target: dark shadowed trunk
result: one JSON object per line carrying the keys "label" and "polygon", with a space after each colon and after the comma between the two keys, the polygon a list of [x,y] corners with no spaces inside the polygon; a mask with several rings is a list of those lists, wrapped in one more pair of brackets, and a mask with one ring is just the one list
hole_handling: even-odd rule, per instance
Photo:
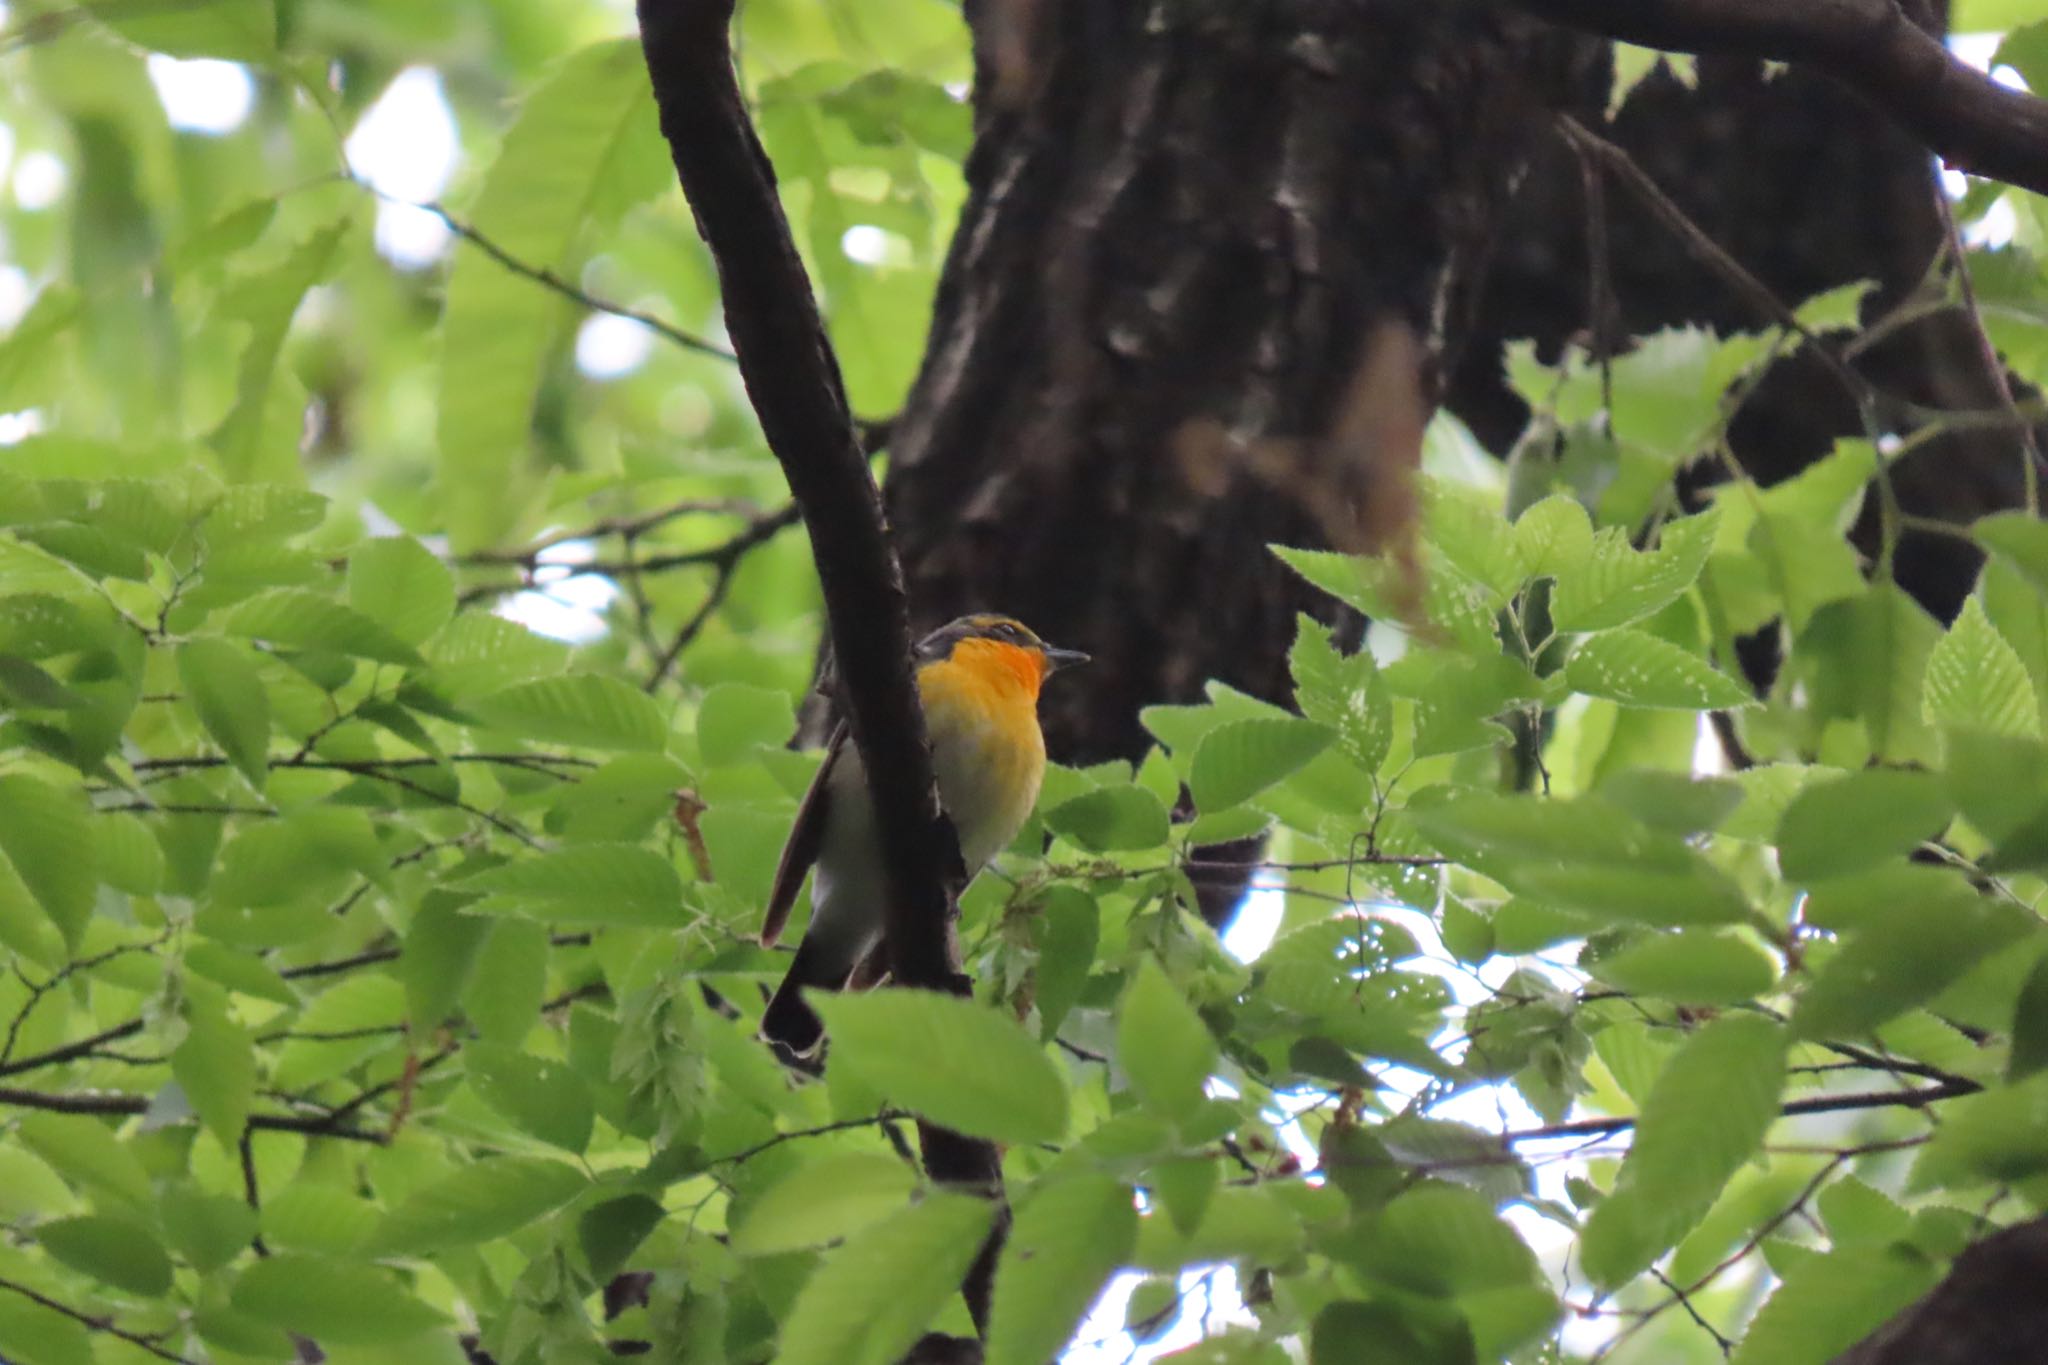
{"label": "dark shadowed trunk", "polygon": [[[1323,542],[1321,514],[1294,493],[1240,477],[1223,489],[1185,476],[1192,431],[1216,432],[1233,442],[1322,437],[1336,422],[1375,326],[1391,318],[1452,353],[1466,338],[1471,299],[1512,181],[1573,61],[1593,50],[1490,5],[1371,0],[1136,6],[1073,0],[1000,4],[969,6],[979,39],[980,131],[967,171],[970,191],[939,292],[925,365],[893,433],[888,501],[917,612],[929,624],[971,608],[1001,608],[1096,656],[1088,686],[1056,690],[1045,701],[1050,748],[1069,762],[1138,757],[1140,706],[1195,698],[1210,677],[1266,698],[1283,698],[1294,613],[1323,607],[1263,547]],[[1425,369],[1421,404],[1434,406],[1435,377]]]}

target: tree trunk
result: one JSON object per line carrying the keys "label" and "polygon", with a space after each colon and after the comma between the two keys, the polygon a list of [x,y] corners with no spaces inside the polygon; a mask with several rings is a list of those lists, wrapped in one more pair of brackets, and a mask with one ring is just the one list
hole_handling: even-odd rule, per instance
{"label": "tree trunk", "polygon": [[[968,8],[977,34],[979,131],[966,171],[970,191],[940,286],[924,366],[892,433],[887,499],[916,610],[929,625],[971,608],[1010,611],[1056,641],[1094,654],[1087,686],[1051,690],[1044,710],[1051,752],[1072,763],[1141,755],[1140,707],[1195,699],[1210,677],[1265,698],[1284,699],[1295,612],[1325,609],[1264,547],[1323,543],[1329,510],[1268,482],[1190,477],[1189,442],[1206,431],[1238,444],[1323,437],[1338,423],[1376,328],[1392,318],[1425,340],[1432,357],[1459,350],[1500,213],[1545,109],[1599,46],[1542,29],[1496,5],[1377,0],[1272,0],[1142,6],[1086,0],[985,0]],[[1439,398],[1433,358],[1407,400],[1425,414]]]}

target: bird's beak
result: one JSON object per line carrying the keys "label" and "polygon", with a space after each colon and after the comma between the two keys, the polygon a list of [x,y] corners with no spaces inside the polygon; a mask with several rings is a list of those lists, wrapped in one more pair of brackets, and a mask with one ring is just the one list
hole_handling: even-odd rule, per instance
{"label": "bird's beak", "polygon": [[1043,651],[1046,662],[1046,673],[1050,674],[1059,670],[1089,662],[1091,656],[1084,652],[1066,649],[1047,647]]}

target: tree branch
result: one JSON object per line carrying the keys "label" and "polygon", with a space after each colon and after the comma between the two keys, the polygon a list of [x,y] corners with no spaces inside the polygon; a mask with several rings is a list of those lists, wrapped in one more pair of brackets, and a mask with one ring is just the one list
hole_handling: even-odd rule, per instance
{"label": "tree branch", "polygon": [[[1983,1087],[1974,1081],[1958,1078],[1946,1083],[1914,1089],[1851,1093],[1811,1097],[1788,1102],[1780,1108],[1780,1117],[1892,1107],[1922,1108],[1932,1103],[1980,1092]],[[1630,1130],[1639,1123],[1639,1115],[1593,1117],[1523,1130],[1511,1130],[1501,1135],[1503,1142],[1510,1145],[1528,1141],[1578,1137],[1597,1137]]]}
{"label": "tree branch", "polygon": [[0,1278],[0,1288],[10,1291],[82,1325],[90,1331],[102,1333],[115,1337],[156,1358],[182,1365],[199,1365],[189,1358],[166,1349],[148,1337],[121,1328],[109,1317],[88,1314],[53,1299],[29,1287],[8,1279]]}
{"label": "tree branch", "polygon": [[1854,89],[1956,169],[2048,193],[2048,102],[1998,84],[1951,54],[1938,37],[1918,27],[1894,0],[1506,0],[1522,10],[1561,25],[1644,46],[1680,52],[1729,54],[1801,63]]}
{"label": "tree branch", "polygon": [[[52,1112],[101,1115],[137,1115],[148,1111],[150,1100],[138,1095],[86,1093],[64,1094],[0,1087],[0,1104]],[[381,1144],[387,1140],[384,1134],[343,1124],[337,1121],[344,1111],[338,1110],[331,1115],[312,1117],[272,1114],[251,1114],[247,1122],[250,1129],[293,1132]]]}
{"label": "tree branch", "polygon": [[[851,734],[864,760],[885,867],[892,887],[885,930],[895,983],[966,994],[970,984],[958,973],[952,921],[964,873],[955,837],[939,806],[924,721],[912,673],[908,602],[876,487],[812,293],[776,195],[772,167],[753,130],[734,74],[728,32],[734,0],[638,0],[641,36],[661,121],[677,172],[719,274],[727,331],[768,446],[780,463],[811,538]],[[1000,1192],[1000,1158],[995,1146],[920,1123],[926,1167],[934,1180],[970,1184],[995,1195]],[[983,1322],[997,1230],[965,1287],[971,1310]]]}

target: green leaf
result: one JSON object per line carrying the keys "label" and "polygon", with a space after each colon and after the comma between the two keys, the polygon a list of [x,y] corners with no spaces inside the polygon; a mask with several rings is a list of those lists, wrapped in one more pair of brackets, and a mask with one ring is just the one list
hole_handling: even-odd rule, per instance
{"label": "green leaf", "polygon": [[176,654],[180,680],[202,724],[236,768],[259,790],[266,781],[269,726],[269,700],[255,666],[242,649],[221,639],[193,639],[180,646]]}
{"label": "green leaf", "polygon": [[552,921],[676,928],[687,921],[682,882],[671,863],[661,855],[638,845],[591,843],[525,857],[473,874],[461,884],[465,890],[493,893],[535,906],[536,912]]}
{"label": "green leaf", "polygon": [[1978,597],[1968,597],[1950,630],[1929,654],[1923,684],[1923,706],[1926,719],[1932,724],[2011,736],[2038,738],[2042,730],[2037,696],[2020,657],[1989,620]]}
{"label": "green leaf", "polygon": [[216,991],[192,997],[188,1002],[186,1035],[171,1056],[171,1069],[192,1108],[225,1149],[236,1149],[255,1094],[257,1077],[254,1045],[248,1032],[227,1015],[223,993]]}
{"label": "green leaf", "polygon": [[165,1231],[174,1249],[197,1270],[205,1275],[225,1265],[253,1241],[259,1220],[256,1211],[240,1198],[201,1192],[188,1185],[179,1184],[167,1189],[161,1203]]}
{"label": "green leaf", "polygon": [[1798,637],[1793,658],[1812,675],[1810,715],[1816,725],[1837,717],[1862,721],[1876,759],[1888,762],[1932,761],[1932,734],[1923,717],[1922,682],[1930,653],[1942,637],[1940,627],[1928,613],[1894,584],[1881,583],[1854,597],[1822,606],[1813,615],[1806,631]]}
{"label": "green leaf", "polygon": [[579,1241],[593,1277],[598,1282],[606,1281],[623,1267],[627,1259],[667,1217],[667,1212],[659,1202],[647,1196],[635,1194],[591,1206],[584,1211],[578,1222]]}
{"label": "green leaf", "polygon": [[2037,961],[2023,983],[2015,1003],[2006,1079],[2009,1084],[2016,1083],[2048,1068],[2048,955]]}
{"label": "green leaf", "polygon": [[1777,978],[1776,963],[1765,950],[1741,934],[1701,930],[1682,930],[1675,933],[1646,936],[1613,954],[1583,964],[1596,979],[1631,994],[1655,996],[1688,1006],[1730,1004],[1755,998],[1768,991]]}
{"label": "green leaf", "polygon": [[407,997],[407,1017],[414,1033],[424,1036],[444,1024],[473,976],[482,946],[491,929],[489,918],[461,913],[470,902],[470,897],[438,889],[422,897],[400,947],[399,971]]}
{"label": "green leaf", "polygon": [[135,896],[154,896],[164,885],[165,863],[162,847],[139,816],[129,812],[101,810],[95,814],[94,827],[97,837],[97,858],[102,877],[109,885]]}
{"label": "green leaf", "polygon": [[1204,1085],[1217,1059],[1217,1044],[1204,1023],[1150,955],[1141,960],[1118,1016],[1118,1060],[1147,1107],[1171,1119],[1185,1120],[1202,1102]]}
{"label": "green leaf", "polygon": [[1850,1246],[1804,1260],[1785,1273],[1780,1284],[1757,1313],[1731,1360],[1731,1365],[1827,1365],[1933,1286],[1940,1270],[1917,1251],[1899,1246]]}
{"label": "green leaf", "polygon": [[721,766],[749,760],[760,746],[779,747],[796,728],[795,714],[786,693],[729,682],[713,688],[705,694],[699,709],[696,727],[700,755],[706,765]]}
{"label": "green leaf", "polygon": [[92,11],[95,18],[117,33],[140,46],[180,58],[210,58],[261,64],[276,57],[277,29],[274,0],[208,0],[203,4],[164,10],[107,6]]}
{"label": "green leaf", "polygon": [[1331,743],[1335,735],[1327,726],[1294,718],[1235,720],[1219,726],[1205,734],[1193,757],[1188,785],[1198,810],[1210,815],[1237,805],[1299,770]]}
{"label": "green leaf", "polygon": [[168,1293],[172,1282],[172,1266],[166,1251],[148,1228],[128,1219],[99,1216],[80,1216],[40,1224],[35,1237],[54,1259],[104,1283],[137,1294],[153,1297]]}
{"label": "green leaf", "polygon": [[784,1320],[777,1365],[894,1365],[958,1289],[988,1230],[993,1208],[986,1200],[960,1194],[936,1192],[884,1222],[867,1228],[828,1256],[804,1286]]}
{"label": "green leaf", "polygon": [[1376,773],[1385,759],[1393,737],[1391,698],[1369,650],[1347,656],[1339,653],[1332,642],[1330,630],[1306,615],[1298,617],[1296,641],[1289,655],[1297,703],[1304,716],[1335,731],[1340,748],[1366,773]]}
{"label": "green leaf", "polygon": [[1166,843],[1170,832],[1170,817],[1162,801],[1149,790],[1134,785],[1105,786],[1060,804],[1044,814],[1045,823],[1051,830],[1094,852],[1132,851],[1160,847]]}
{"label": "green leaf", "polygon": [[374,1054],[395,1047],[400,1042],[399,1025],[404,1016],[405,1002],[401,984],[387,975],[356,975],[347,977],[315,998],[297,1020],[292,1031],[300,1036],[289,1039],[278,1052],[270,1076],[272,1086],[293,1092],[342,1074]]}
{"label": "green leaf", "polygon": [[1674,1053],[1653,1085],[1613,1191],[1594,1208],[1581,1242],[1586,1271],[1601,1285],[1614,1286],[1629,1280],[1678,1239],[1718,1196],[1730,1177],[1757,1151],[1778,1112],[1785,1076],[1786,1034],[1775,1022],[1751,1016],[1730,1016],[1705,1026]]}
{"label": "green leaf", "polygon": [[1943,1105],[1943,1121],[1918,1154],[1907,1188],[1913,1192],[1942,1188],[1967,1188],[1985,1183],[2008,1183],[2035,1178],[2048,1170],[2048,1076],[2037,1075],[2020,1084],[1995,1087]]}
{"label": "green leaf", "polygon": [[799,1167],[742,1207],[731,1233],[731,1249],[741,1256],[760,1256],[831,1245],[905,1208],[918,1184],[916,1173],[894,1156],[870,1152],[849,1152],[827,1156]]}
{"label": "green leaf", "polygon": [[1094,898],[1076,887],[1057,885],[1047,886],[1040,894],[1032,929],[1039,956],[1034,975],[1034,994],[1041,1021],[1041,1037],[1049,1041],[1081,996],[1093,966],[1100,935],[1100,910]]}
{"label": "green leaf", "polygon": [[590,1089],[583,1077],[567,1065],[496,1044],[480,1042],[463,1049],[464,1066],[471,1087],[492,1108],[525,1133],[578,1155],[588,1147],[593,1132],[595,1112]]}
{"label": "green leaf", "polygon": [[[1424,556],[1421,616],[1463,651],[1489,657],[1500,648],[1495,621],[1501,598],[1492,588],[1474,581],[1434,552]],[[1274,546],[1272,551],[1311,584],[1376,620],[1400,621],[1404,616],[1402,570],[1385,560],[1324,551],[1298,550]]]}
{"label": "green leaf", "polygon": [[617,677],[605,674],[575,674],[533,679],[467,702],[466,709],[488,725],[518,734],[528,741],[553,742],[605,749],[661,751],[667,744],[669,725],[659,705],[649,696]]}
{"label": "green leaf", "polygon": [[366,1263],[304,1253],[285,1252],[255,1261],[236,1282],[230,1299],[235,1310],[257,1320],[330,1344],[371,1346],[404,1340],[444,1323],[444,1316],[400,1287],[388,1272]]}
{"label": "green leaf", "polygon": [[590,1183],[583,1173],[564,1163],[540,1158],[501,1156],[482,1159],[417,1190],[386,1217],[372,1238],[372,1254],[416,1254],[500,1238],[546,1215],[581,1193]]}
{"label": "green leaf", "polygon": [[396,537],[367,540],[356,546],[349,556],[347,582],[350,605],[357,611],[376,622],[404,643],[418,647],[435,634],[453,615],[456,605],[454,577],[449,567],[414,540]]}
{"label": "green leaf", "polygon": [[1108,1278],[1129,1255],[1135,1244],[1138,1220],[1130,1188],[1107,1175],[1083,1171],[1036,1190],[1018,1212],[997,1265],[985,1360],[990,1365],[1038,1365],[1056,1358]]}
{"label": "green leaf", "polygon": [[1778,824],[1779,861],[1787,879],[1808,882],[1859,871],[1913,850],[1923,842],[1939,838],[1954,812],[1938,775],[1916,770],[1871,768],[1833,780],[1810,783],[1791,802]]}
{"label": "green leaf", "polygon": [[1594,535],[1587,509],[1573,497],[1557,494],[1543,498],[1523,511],[1513,524],[1513,542],[1527,574],[1536,578],[1553,577],[1584,564],[1593,554]]}
{"label": "green leaf", "polygon": [[1612,629],[1648,617],[1674,601],[1697,580],[1713,544],[1719,517],[1719,508],[1665,524],[1656,550],[1636,552],[1613,527],[1598,532],[1583,562],[1559,569],[1551,602],[1552,621],[1559,631],[1580,632]]}
{"label": "green leaf", "polygon": [[2026,512],[2015,511],[1995,514],[1981,519],[1972,526],[1972,534],[1987,550],[2019,571],[2039,593],[2048,597],[2048,526]]}
{"label": "green leaf", "polygon": [[1069,1096],[1059,1070],[1016,1021],[992,1009],[961,999],[924,990],[894,989],[858,995],[809,995],[827,1024],[834,1066],[923,1117],[966,1134],[1014,1143],[1057,1142],[1065,1137],[1069,1120]]}
{"label": "green leaf", "polygon": [[299,1251],[351,1255],[364,1246],[384,1215],[374,1205],[340,1187],[302,1177],[276,1192],[264,1192],[260,1220],[263,1235],[273,1250]]}
{"label": "green leaf", "polygon": [[[670,175],[656,135],[657,123],[643,55],[636,39],[595,43],[574,53],[532,92],[505,137],[466,220],[507,257],[574,279],[576,242],[587,227],[666,187]],[[438,414],[441,490],[456,550],[480,549],[511,530],[520,507],[520,482],[507,472],[525,469],[544,361],[568,315],[557,295],[513,274],[484,252],[464,251],[454,259],[443,316]]]}
{"label": "green leaf", "polygon": [[1848,941],[1823,965],[1798,999],[1790,1019],[1794,1033],[1801,1038],[1857,1037],[1932,997],[1982,959],[2024,937],[2033,925],[2024,910],[1966,892],[1927,901],[1916,899],[1878,907]]}
{"label": "green leaf", "polygon": [[1743,684],[1713,668],[1707,661],[1673,643],[1641,630],[1623,629],[1590,636],[1574,649],[1564,671],[1567,683],[1575,691],[1633,706],[1691,710],[1722,709],[1744,706],[1755,701]]}
{"label": "green leaf", "polygon": [[97,844],[84,803],[76,789],[63,789],[24,773],[0,775],[0,848],[69,946],[77,947],[91,913],[97,878]]}
{"label": "green leaf", "polygon": [[297,588],[279,588],[262,593],[229,611],[222,626],[230,633],[294,649],[330,652],[386,663],[416,665],[421,661],[412,647],[372,619],[319,593]]}
{"label": "green leaf", "polygon": [[[327,276],[349,224],[345,219],[314,230],[274,267],[238,276],[222,294],[219,320],[243,324],[246,337],[238,368],[234,406],[209,438],[224,472],[232,482],[300,479],[295,442],[303,425],[304,390],[288,368],[281,371],[279,363],[293,319],[308,291]],[[253,0],[217,0],[232,11],[249,7]],[[216,0],[198,9],[206,13]]]}
{"label": "green leaf", "polygon": [[150,1176],[137,1158],[97,1118],[49,1113],[29,1113],[20,1119],[14,1131],[25,1145],[77,1187],[135,1208],[144,1210],[152,1204]]}

